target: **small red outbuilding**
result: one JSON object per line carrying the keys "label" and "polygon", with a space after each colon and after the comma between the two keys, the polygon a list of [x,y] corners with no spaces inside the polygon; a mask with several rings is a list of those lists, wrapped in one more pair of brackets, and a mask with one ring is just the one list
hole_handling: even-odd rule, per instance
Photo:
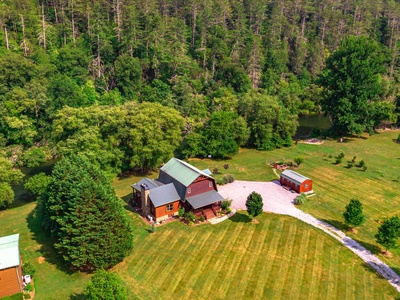
{"label": "small red outbuilding", "polygon": [[281,185],[287,186],[298,193],[302,193],[312,191],[312,180],[294,171],[290,170],[286,170],[281,173],[280,180]]}

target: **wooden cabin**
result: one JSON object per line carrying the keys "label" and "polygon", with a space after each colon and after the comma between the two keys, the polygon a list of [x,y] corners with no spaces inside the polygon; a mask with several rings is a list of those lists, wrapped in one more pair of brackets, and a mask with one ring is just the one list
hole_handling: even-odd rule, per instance
{"label": "wooden cabin", "polygon": [[0,298],[22,292],[24,287],[23,283],[22,264],[20,256],[19,245],[19,234],[16,234],[8,236],[0,237]]}
{"label": "wooden cabin", "polygon": [[298,193],[303,193],[312,191],[312,180],[294,171],[290,170],[286,170],[281,173],[280,180],[281,185],[288,187]]}
{"label": "wooden cabin", "polygon": [[182,207],[187,211],[192,211],[198,216],[202,215],[207,219],[214,217],[217,211],[223,198],[218,192],[216,183],[214,178],[212,178],[207,170],[202,171],[187,163],[175,158],[171,158],[160,170],[159,176],[156,180],[147,178],[144,178],[132,186],[133,190],[133,199],[137,205],[141,206],[143,215],[148,218],[152,218],[158,222],[169,218],[178,214],[178,210]]}

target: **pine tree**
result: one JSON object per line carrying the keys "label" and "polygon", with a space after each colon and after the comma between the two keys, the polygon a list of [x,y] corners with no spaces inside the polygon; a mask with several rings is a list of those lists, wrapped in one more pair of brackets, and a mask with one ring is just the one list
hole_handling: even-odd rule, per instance
{"label": "pine tree", "polygon": [[248,196],[246,203],[247,211],[253,218],[254,218],[261,214],[263,210],[263,200],[260,194],[259,194],[254,191]]}
{"label": "pine tree", "polygon": [[56,164],[53,170],[51,180],[40,200],[39,216],[43,226],[56,240],[54,245],[56,249],[71,268],[86,271],[90,271],[102,268],[107,269],[122,261],[132,248],[132,236],[129,222],[115,193],[109,182],[100,170],[89,162],[86,158],[78,156],[65,157]]}
{"label": "pine tree", "polygon": [[343,214],[344,219],[346,224],[353,227],[359,226],[364,223],[365,219],[365,218],[363,214],[363,209],[362,205],[360,201],[356,199],[351,199],[349,203],[346,207],[346,210]]}

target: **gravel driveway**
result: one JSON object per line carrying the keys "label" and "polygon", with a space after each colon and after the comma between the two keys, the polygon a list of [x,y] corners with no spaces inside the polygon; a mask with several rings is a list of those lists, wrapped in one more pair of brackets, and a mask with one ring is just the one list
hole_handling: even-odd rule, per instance
{"label": "gravel driveway", "polygon": [[282,188],[279,181],[267,182],[236,181],[223,186],[218,186],[218,192],[225,198],[233,199],[232,208],[237,209],[246,209],[245,203],[248,195],[252,192],[255,191],[261,195],[264,201],[264,211],[287,215],[294,217],[302,221],[322,230],[339,241],[357,255],[386,279],[400,292],[400,277],[388,266],[364,247],[354,240],[348,237],[341,231],[327,223],[320,220],[309,214],[305,213],[294,206],[294,200],[298,194],[290,192]]}

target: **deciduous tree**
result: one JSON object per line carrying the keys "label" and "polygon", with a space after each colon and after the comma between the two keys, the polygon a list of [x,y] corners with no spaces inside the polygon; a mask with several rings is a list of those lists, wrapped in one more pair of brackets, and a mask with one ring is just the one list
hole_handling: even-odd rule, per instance
{"label": "deciduous tree", "polygon": [[128,299],[126,289],[121,279],[115,273],[111,273],[104,270],[100,268],[93,276],[87,285],[84,291],[85,299],[90,300],[124,300]]}
{"label": "deciduous tree", "polygon": [[382,224],[378,229],[378,233],[375,235],[376,241],[380,244],[385,247],[386,252],[390,249],[396,247],[397,240],[400,232],[400,218],[396,216],[395,216],[385,220]]}

